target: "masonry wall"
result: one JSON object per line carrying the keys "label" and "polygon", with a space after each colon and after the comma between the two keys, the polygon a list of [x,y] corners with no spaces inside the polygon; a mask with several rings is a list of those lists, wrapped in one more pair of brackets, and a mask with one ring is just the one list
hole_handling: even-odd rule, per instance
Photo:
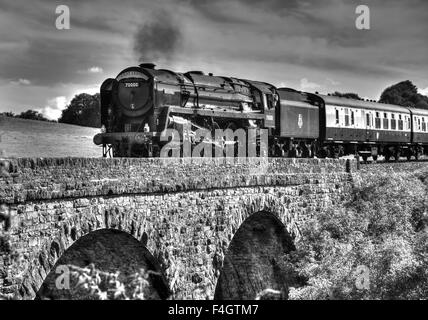
{"label": "masonry wall", "polygon": [[6,173],[0,179],[0,203],[2,203],[0,229],[0,293],[23,298],[33,298],[59,258],[79,238],[93,231],[108,228],[125,231],[143,243],[158,262],[166,279],[172,298],[213,298],[215,290],[231,240],[244,221],[253,214],[264,211],[275,215],[293,237],[298,237],[299,226],[315,216],[317,212],[347,199],[352,188],[352,171],[356,169],[355,162],[344,160],[292,159],[271,159],[266,163],[258,164],[234,160],[230,163],[223,163],[219,160],[153,159],[14,159],[3,165]]}

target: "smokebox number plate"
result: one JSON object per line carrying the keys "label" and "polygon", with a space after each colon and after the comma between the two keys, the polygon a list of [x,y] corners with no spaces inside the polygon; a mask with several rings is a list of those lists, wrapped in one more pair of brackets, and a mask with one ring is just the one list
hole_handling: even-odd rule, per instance
{"label": "smokebox number plate", "polygon": [[125,88],[136,88],[140,86],[140,83],[138,82],[127,82],[123,85],[125,85]]}

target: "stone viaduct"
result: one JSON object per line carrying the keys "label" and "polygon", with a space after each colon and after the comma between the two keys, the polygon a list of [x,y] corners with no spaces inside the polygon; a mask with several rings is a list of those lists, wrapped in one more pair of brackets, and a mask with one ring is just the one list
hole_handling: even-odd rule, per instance
{"label": "stone viaduct", "polygon": [[57,265],[67,263],[83,267],[93,262],[100,270],[111,272],[118,270],[125,275],[136,271],[143,267],[157,271],[162,276],[152,276],[151,281],[160,298],[181,299],[253,299],[257,293],[266,288],[281,290],[286,294],[291,282],[280,260],[294,248],[294,242],[299,240],[299,229],[318,212],[347,200],[351,193],[356,162],[348,160],[292,159],[270,159],[260,163],[235,159],[228,162],[212,159],[115,159],[57,158],[31,159],[10,159],[3,163],[0,187],[0,294],[25,299],[67,297],[66,293],[58,293],[53,285]]}

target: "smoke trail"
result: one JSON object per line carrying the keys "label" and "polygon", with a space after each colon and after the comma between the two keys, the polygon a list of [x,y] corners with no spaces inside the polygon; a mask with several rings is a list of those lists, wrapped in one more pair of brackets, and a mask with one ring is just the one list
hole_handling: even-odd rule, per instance
{"label": "smoke trail", "polygon": [[171,15],[171,14],[163,10],[157,12],[153,15],[152,20],[140,25],[134,37],[134,51],[141,62],[150,62],[160,60],[164,60],[169,61],[174,55],[181,42],[182,34],[179,26]]}

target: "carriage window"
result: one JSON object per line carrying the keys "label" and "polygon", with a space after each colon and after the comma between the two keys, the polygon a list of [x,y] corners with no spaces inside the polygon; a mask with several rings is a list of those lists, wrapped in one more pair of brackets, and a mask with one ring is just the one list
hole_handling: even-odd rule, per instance
{"label": "carriage window", "polygon": [[411,120],[409,116],[407,116],[407,130],[410,130],[411,126]]}
{"label": "carriage window", "polygon": [[391,128],[392,130],[396,130],[396,123],[395,114],[391,114]]}
{"label": "carriage window", "polygon": [[369,127],[370,127],[370,115],[368,112],[366,115],[366,126]]}
{"label": "carriage window", "polygon": [[422,131],[426,132],[427,130],[426,121],[425,123],[425,119],[426,118],[422,117]]}
{"label": "carriage window", "polygon": [[398,123],[398,129],[400,130],[404,130],[403,122],[401,113],[398,117],[399,118]]}
{"label": "carriage window", "polygon": [[349,109],[347,108],[345,108],[345,126],[349,126]]}
{"label": "carriage window", "polygon": [[422,127],[421,129],[421,119],[419,118],[417,118],[418,127],[418,131],[421,131]]}
{"label": "carriage window", "polygon": [[384,113],[383,126],[384,129],[389,129],[389,122],[388,118],[387,113]]}
{"label": "carriage window", "polygon": [[337,109],[335,110],[336,118],[336,123],[338,126],[339,122],[339,110]]}
{"label": "carriage window", "polygon": [[354,125],[355,123],[355,119],[354,112],[355,111],[351,110],[351,125]]}
{"label": "carriage window", "polygon": [[376,112],[375,117],[375,127],[376,129],[380,129],[381,127],[381,121],[379,112]]}

